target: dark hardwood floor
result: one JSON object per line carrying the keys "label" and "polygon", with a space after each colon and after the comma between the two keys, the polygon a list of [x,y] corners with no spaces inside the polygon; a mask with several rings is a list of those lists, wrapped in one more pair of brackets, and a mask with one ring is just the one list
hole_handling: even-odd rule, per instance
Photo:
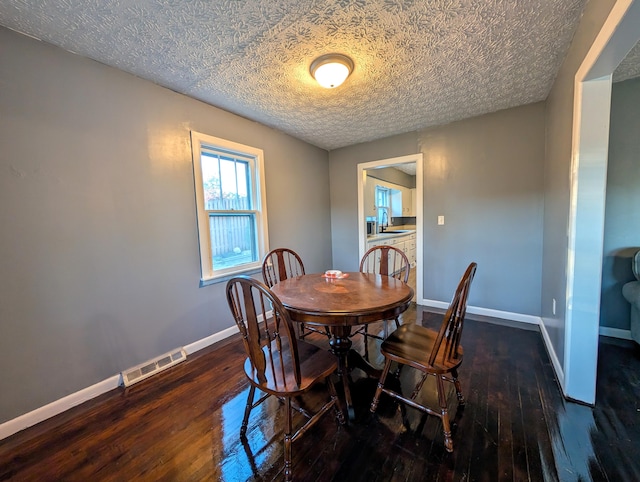
{"label": "dark hardwood floor", "polygon": [[[445,452],[439,420],[407,408],[403,411],[384,394],[375,418],[367,411],[376,383],[356,369],[352,374],[356,421],[341,427],[330,414],[293,444],[294,475],[300,481],[495,481],[499,480],[532,481],[640,481],[640,349],[632,343],[601,338],[597,402],[594,408],[568,402],[561,395],[537,327],[515,327],[508,323],[478,321],[468,314],[463,337],[466,358],[459,372],[467,405],[458,411],[455,395],[450,397],[454,423],[454,453]],[[282,411],[277,400],[270,400],[251,414],[247,443],[240,442],[239,431],[248,389],[241,367],[245,357],[240,339],[236,336],[203,350],[183,363],[127,389],[115,390],[0,442],[0,480],[27,481],[117,481],[282,480]],[[414,306],[404,316],[403,322],[417,322],[436,327],[441,318]],[[308,403],[314,405],[325,392],[311,392]],[[413,375],[405,369],[399,382],[404,387]],[[431,387],[425,386],[423,396],[431,397]],[[327,343],[320,334],[313,342]],[[369,346],[372,357],[377,347]]]}

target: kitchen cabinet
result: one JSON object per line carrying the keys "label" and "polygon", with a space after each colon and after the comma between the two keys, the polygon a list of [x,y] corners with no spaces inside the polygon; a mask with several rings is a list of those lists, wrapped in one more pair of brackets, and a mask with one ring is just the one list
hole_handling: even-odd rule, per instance
{"label": "kitchen cabinet", "polygon": [[417,200],[416,188],[411,188],[410,191],[410,201],[409,210],[407,216],[412,217],[413,217],[417,216],[417,212],[416,208]]}
{"label": "kitchen cabinet", "polygon": [[413,207],[413,189],[401,186],[395,186],[392,190],[392,217],[406,217],[415,216],[415,210]]}
{"label": "kitchen cabinet", "polygon": [[367,176],[365,181],[364,190],[364,216],[370,216],[377,217],[376,203],[375,196],[375,190],[377,179]]}
{"label": "kitchen cabinet", "polygon": [[[387,237],[376,237],[376,239],[372,239],[367,242],[367,250],[375,246],[385,245],[389,245],[401,250],[405,253],[410,263],[412,268],[415,268],[417,263],[416,256],[416,233],[407,234],[407,235]],[[379,267],[376,264],[376,269]]]}
{"label": "kitchen cabinet", "polygon": [[416,233],[412,233],[405,241],[405,248],[406,248],[405,252],[411,264],[412,268],[415,268],[417,264],[416,253]]}
{"label": "kitchen cabinet", "polygon": [[415,200],[415,188],[409,188],[401,186],[395,186],[392,190],[392,217],[416,217]]}
{"label": "kitchen cabinet", "polygon": [[405,217],[414,216],[412,206],[412,189],[401,187],[402,199],[402,216]]}
{"label": "kitchen cabinet", "polygon": [[399,189],[391,189],[391,217],[403,217],[403,200],[404,196],[403,192]]}

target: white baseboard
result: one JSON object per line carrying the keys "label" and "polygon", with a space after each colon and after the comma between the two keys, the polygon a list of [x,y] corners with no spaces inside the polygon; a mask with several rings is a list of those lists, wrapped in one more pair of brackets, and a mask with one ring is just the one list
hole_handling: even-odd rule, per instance
{"label": "white baseboard", "polygon": [[[240,332],[238,326],[235,325],[183,347],[187,354],[187,356],[206,347]],[[266,311],[267,318],[270,318],[273,314],[272,310]],[[258,317],[259,322],[265,321],[264,320],[261,314]]]}
{"label": "white baseboard", "polygon": [[509,312],[470,306],[466,309],[468,313],[492,317],[514,321],[531,324],[538,325],[541,323],[540,317],[531,315]]}
{"label": "white baseboard", "polygon": [[449,307],[449,303],[432,300],[424,299],[419,303],[418,304],[420,305],[429,307],[438,308],[445,310]]}
{"label": "white baseboard", "polygon": [[[16,433],[61,413],[75,406],[105,393],[122,385],[122,378],[120,373],[107,379],[57,400],[51,403],[24,414],[16,418],[0,424],[0,440],[8,437]],[[236,325],[209,336],[183,347],[188,356],[197,351],[233,335],[239,332],[238,327]]]}
{"label": "white baseboard", "polygon": [[119,374],[57,400],[44,406],[22,415],[16,418],[0,424],[0,440],[20,431],[61,413],[71,408],[116,388],[121,385],[121,375]]}
{"label": "white baseboard", "polygon": [[[542,318],[537,316],[476,307],[472,306],[467,306],[467,313],[475,314],[509,320],[538,325],[540,329],[543,339],[545,345],[559,383],[560,387],[564,387],[564,373],[562,365],[559,360],[551,342],[548,332]],[[423,300],[423,305],[436,308],[447,309],[449,304],[445,302],[430,300]]]}
{"label": "white baseboard", "polygon": [[[531,324],[539,325],[541,322],[541,318],[537,316],[503,311],[472,306],[467,306],[467,313],[498,318],[506,320],[515,321]],[[449,307],[449,302],[445,302],[423,299],[421,305],[430,307],[443,309],[445,310]]]}
{"label": "white baseboard", "polygon": [[[117,374],[107,379],[34,410],[9,421],[0,424],[0,441],[20,431],[43,421],[122,385],[121,375]],[[563,371],[552,345],[544,324],[539,317],[490,309],[469,306],[466,312],[487,316],[539,325],[547,349],[561,386],[563,386]],[[238,333],[237,325],[226,329],[185,346],[184,350],[189,355]],[[605,327],[600,327],[601,335],[631,340],[630,331]],[[422,305],[436,308],[447,309],[449,303],[430,300],[423,300]]]}
{"label": "white baseboard", "polygon": [[627,340],[632,340],[631,334],[630,330],[626,330],[622,329],[606,327],[600,326],[599,331],[599,335],[610,337]]}
{"label": "white baseboard", "polygon": [[543,340],[545,345],[549,356],[555,371],[560,387],[564,392],[564,374],[563,367],[559,359],[551,341],[543,319],[542,318],[539,325]]}
{"label": "white baseboard", "polygon": [[[564,371],[551,342],[548,332],[542,318],[535,316],[470,306],[467,306],[468,313],[481,315],[539,325],[542,336],[549,356],[561,387],[564,387]],[[600,335],[627,340],[632,340],[630,330],[626,330],[606,327],[600,327],[599,331]],[[421,304],[427,306],[446,310],[449,303],[425,299]]]}
{"label": "white baseboard", "polygon": [[183,347],[187,354],[190,355],[217,342],[227,338],[239,332],[239,328],[235,325],[231,327],[209,336],[190,344]]}

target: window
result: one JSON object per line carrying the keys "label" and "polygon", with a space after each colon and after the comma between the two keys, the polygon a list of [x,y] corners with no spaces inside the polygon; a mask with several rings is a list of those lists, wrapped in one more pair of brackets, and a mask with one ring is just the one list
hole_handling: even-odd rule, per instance
{"label": "window", "polygon": [[390,189],[380,185],[376,185],[375,192],[377,211],[378,222],[379,226],[388,226],[389,222],[390,194]]}
{"label": "window", "polygon": [[201,264],[201,278],[203,283],[223,280],[232,275],[260,268],[262,259],[268,250],[267,242],[268,238],[263,168],[263,154],[262,150],[191,131],[191,135]]}

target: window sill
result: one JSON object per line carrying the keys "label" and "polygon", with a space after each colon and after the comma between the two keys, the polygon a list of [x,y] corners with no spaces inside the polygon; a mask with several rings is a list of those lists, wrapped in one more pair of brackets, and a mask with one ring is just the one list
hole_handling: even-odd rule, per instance
{"label": "window sill", "polygon": [[217,277],[206,279],[201,279],[200,282],[199,287],[203,287],[215,284],[226,282],[234,277],[241,275],[252,275],[256,274],[261,273],[261,267],[255,267],[244,270],[240,270],[233,273],[228,274]]}

